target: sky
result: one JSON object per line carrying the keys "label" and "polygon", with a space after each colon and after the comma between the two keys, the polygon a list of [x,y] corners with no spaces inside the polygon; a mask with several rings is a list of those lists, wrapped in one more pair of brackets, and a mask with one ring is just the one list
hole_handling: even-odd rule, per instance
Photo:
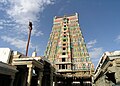
{"label": "sky", "polygon": [[79,22],[88,50],[90,56],[92,61],[94,64],[96,66],[100,58],[104,52],[109,51],[113,51],[120,50],[120,0],[0,0],[0,46],[1,48],[8,47],[13,50],[16,50],[25,54],[26,44],[28,36],[28,22],[32,20],[33,26],[33,28],[31,38],[28,55],[31,56],[31,54],[36,48],[38,55],[39,56],[43,56],[47,45],[50,34],[52,29],[53,21],[54,16],[60,16],[69,15],[77,13],[79,14]]}

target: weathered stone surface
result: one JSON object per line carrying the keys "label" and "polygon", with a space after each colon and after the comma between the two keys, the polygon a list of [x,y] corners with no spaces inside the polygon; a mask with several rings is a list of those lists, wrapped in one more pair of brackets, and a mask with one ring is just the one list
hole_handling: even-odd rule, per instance
{"label": "weathered stone surface", "polygon": [[120,85],[120,51],[116,51],[112,52],[105,52],[100,59],[100,60],[95,71],[94,80],[94,86],[113,86]]}

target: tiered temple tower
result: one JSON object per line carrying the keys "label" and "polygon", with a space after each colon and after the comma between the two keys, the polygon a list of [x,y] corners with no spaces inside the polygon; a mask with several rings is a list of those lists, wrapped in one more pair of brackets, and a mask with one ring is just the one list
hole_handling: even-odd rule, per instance
{"label": "tiered temple tower", "polygon": [[79,25],[78,19],[78,15],[76,12],[76,14],[68,16],[59,17],[55,16],[53,22],[53,26],[52,31],[50,35],[49,41],[45,53],[46,58],[48,58],[52,65],[55,66],[56,70],[57,73],[63,75],[67,77],[79,77],[84,78],[84,76],[87,77],[91,77],[92,73],[94,69],[93,65],[90,59],[83,36]]}

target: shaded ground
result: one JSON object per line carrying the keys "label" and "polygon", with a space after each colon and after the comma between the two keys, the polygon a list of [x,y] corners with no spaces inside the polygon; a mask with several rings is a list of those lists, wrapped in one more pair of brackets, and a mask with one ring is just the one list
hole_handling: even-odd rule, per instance
{"label": "shaded ground", "polygon": [[73,84],[58,84],[58,86],[93,86],[89,83],[85,83],[82,85],[79,84],[81,83],[75,83]]}

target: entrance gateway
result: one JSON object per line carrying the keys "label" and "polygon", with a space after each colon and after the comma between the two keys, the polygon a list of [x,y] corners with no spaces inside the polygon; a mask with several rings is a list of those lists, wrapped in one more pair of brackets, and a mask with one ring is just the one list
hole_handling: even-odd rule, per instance
{"label": "entrance gateway", "polygon": [[54,17],[52,30],[50,36],[48,43],[47,48],[45,52],[45,56],[51,63],[55,68],[56,70],[56,75],[54,78],[55,83],[58,83],[54,86],[65,86],[69,85],[69,86],[73,84],[82,84],[80,85],[87,84],[91,84],[92,82],[92,78],[94,70],[94,67],[90,59],[87,48],[86,49],[86,45],[84,41],[84,40],[79,23],[78,14],[76,13],[77,14],[66,16],[66,15],[61,17],[57,16]]}

